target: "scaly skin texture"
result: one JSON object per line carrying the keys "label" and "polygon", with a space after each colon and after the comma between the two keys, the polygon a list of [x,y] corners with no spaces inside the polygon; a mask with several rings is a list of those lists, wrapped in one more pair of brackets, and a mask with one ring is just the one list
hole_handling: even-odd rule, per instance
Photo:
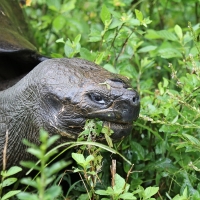
{"label": "scaly skin texture", "polygon": [[[5,142],[6,131],[8,132],[7,167],[18,164],[22,160],[26,160],[30,158],[30,154],[26,153],[26,148],[21,141],[24,138],[39,145],[39,131],[42,127],[49,132],[49,135],[57,134],[61,135],[60,143],[62,142],[76,139],[78,135],[83,129],[86,120],[96,118],[101,120],[114,131],[112,139],[119,139],[130,133],[132,129],[132,122],[138,118],[140,106],[137,92],[133,90],[129,84],[127,79],[119,75],[113,74],[98,66],[93,63],[80,59],[50,59],[43,62],[37,66],[27,75],[16,84],[0,93],[0,152],[2,152]],[[0,161],[2,164],[2,154],[0,154]]]}

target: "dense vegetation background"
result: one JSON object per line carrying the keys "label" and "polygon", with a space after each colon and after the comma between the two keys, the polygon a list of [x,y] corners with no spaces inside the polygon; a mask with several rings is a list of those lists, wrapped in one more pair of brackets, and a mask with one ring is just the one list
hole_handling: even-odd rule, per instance
{"label": "dense vegetation background", "polygon": [[[46,55],[54,57],[80,57],[95,62],[110,71],[130,77],[133,87],[139,91],[141,98],[141,110],[140,117],[134,124],[134,129],[131,135],[114,147],[135,165],[130,174],[130,165],[121,158],[117,158],[117,172],[130,184],[128,191],[133,194],[139,199],[151,199],[153,194],[155,199],[166,200],[164,199],[184,200],[189,199],[196,200],[200,199],[200,155],[200,79],[200,0],[154,0],[150,1],[144,0],[107,0],[103,1],[99,0],[84,1],[76,0],[34,0],[25,2],[31,6],[24,5],[24,12],[26,12],[29,24],[33,31],[33,37],[40,52]],[[103,184],[92,189],[105,189],[110,185],[109,168],[110,156],[105,155],[103,159],[104,164],[108,162],[107,166],[102,168],[104,173],[99,175]],[[76,189],[72,188],[71,193],[75,199],[90,199],[80,184]],[[112,191],[110,195],[114,199],[135,199],[135,197],[112,196]],[[66,196],[66,187],[61,199],[74,199]],[[150,191],[143,192],[146,187]],[[96,196],[91,198],[96,199],[101,198]],[[128,172],[128,180],[125,178]],[[159,187],[158,193],[155,187]],[[150,189],[155,190],[151,194]]]}

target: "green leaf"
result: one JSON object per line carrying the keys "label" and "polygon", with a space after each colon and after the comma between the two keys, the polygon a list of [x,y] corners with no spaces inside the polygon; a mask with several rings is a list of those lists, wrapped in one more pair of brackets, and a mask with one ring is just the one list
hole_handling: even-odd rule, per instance
{"label": "green leaf", "polygon": [[139,161],[140,160],[144,160],[145,158],[145,151],[143,147],[138,143],[136,142],[132,141],[130,142],[131,148],[137,155]]}
{"label": "green leaf", "polygon": [[53,28],[56,29],[54,30],[58,32],[59,31],[65,26],[66,22],[66,18],[64,16],[60,15],[58,15],[53,21],[52,26],[53,24]]}
{"label": "green leaf", "polygon": [[38,195],[26,192],[19,192],[21,193],[17,194],[18,199],[23,200],[40,200],[39,197],[36,196]]}
{"label": "green leaf", "polygon": [[79,34],[75,37],[74,42],[76,44],[78,44],[79,43],[81,38],[81,34]]}
{"label": "green leaf", "polygon": [[113,147],[112,139],[111,139],[109,135],[105,133],[104,135],[107,143],[109,147]]}
{"label": "green leaf", "polygon": [[168,168],[169,169],[172,171],[177,171],[177,169],[174,165],[172,161],[168,158],[164,158],[162,159],[161,159],[155,162],[155,167],[158,168],[159,168],[159,170]]}
{"label": "green leaf", "polygon": [[146,35],[145,33],[145,38],[149,39],[150,40],[158,39],[162,37],[157,33],[159,32],[151,29],[148,29]]}
{"label": "green leaf", "polygon": [[90,199],[88,195],[89,194],[81,194],[78,198],[77,200],[89,200]]}
{"label": "green leaf", "polygon": [[117,73],[117,72],[116,68],[112,65],[110,64],[106,64],[102,67],[109,71],[113,73]]}
{"label": "green leaf", "polygon": [[86,168],[89,164],[90,161],[94,160],[94,157],[91,155],[90,155],[85,159],[83,155],[81,154],[76,153],[72,153],[72,157],[78,164],[84,168]]}
{"label": "green leaf", "polygon": [[160,187],[147,187],[144,191],[144,200],[149,198],[156,194],[158,192],[159,188]]}
{"label": "green leaf", "polygon": [[96,57],[96,54],[93,52],[92,52],[85,48],[81,48],[80,50],[80,54],[81,58],[91,61],[94,61]]}
{"label": "green leaf", "polygon": [[114,194],[114,190],[110,187],[108,187],[107,190],[96,190],[95,193],[101,195],[113,195]]}
{"label": "green leaf", "polygon": [[[56,177],[55,175],[52,176],[45,179],[44,183],[41,183],[41,178],[39,177],[36,178],[36,180],[39,186],[39,184],[44,184],[46,186],[53,182]],[[40,185],[38,188],[41,187]]]}
{"label": "green leaf", "polygon": [[21,171],[22,171],[22,168],[21,168],[17,166],[15,166],[11,167],[8,171],[5,171],[1,172],[1,176],[2,174],[5,178],[6,177],[16,174]]}
{"label": "green leaf", "polygon": [[28,177],[26,178],[22,178],[20,182],[23,184],[28,185],[26,186],[31,186],[37,189],[38,189],[38,185],[36,181],[31,179],[32,178]]}
{"label": "green leaf", "polygon": [[48,138],[48,132],[43,129],[41,129],[40,132],[40,140],[42,143],[46,143],[46,142]]}
{"label": "green leaf", "polygon": [[[102,133],[107,134],[108,136],[111,136],[114,132],[112,129],[110,129],[110,127],[104,125],[101,131]],[[108,89],[110,89],[110,87],[108,88],[108,86],[107,87]],[[109,114],[108,114],[109,117]],[[110,85],[109,85],[110,86]]]}
{"label": "green leaf", "polygon": [[31,153],[33,155],[39,159],[41,159],[43,156],[43,154],[40,149],[28,148],[27,152]]}
{"label": "green leaf", "polygon": [[97,42],[101,41],[102,37],[101,38],[101,33],[102,29],[98,28],[100,27],[92,26],[90,30],[89,38],[89,42]]}
{"label": "green leaf", "polygon": [[143,26],[147,27],[147,24],[149,24],[153,21],[149,19],[149,17],[145,18],[144,18],[141,23],[142,23]]}
{"label": "green leaf", "polygon": [[65,45],[65,42],[63,38],[60,38],[56,40],[56,43],[64,43]]}
{"label": "green leaf", "polygon": [[190,55],[191,53],[194,57],[198,55],[199,51],[197,46],[195,46],[190,49]]}
{"label": "green leaf", "polygon": [[114,18],[112,21],[112,22],[109,27],[109,29],[112,29],[117,28],[122,26],[123,22],[119,20]]}
{"label": "green leaf", "polygon": [[49,147],[57,141],[60,137],[59,135],[54,135],[50,137],[47,141],[47,149]]}
{"label": "green leaf", "polygon": [[125,179],[120,176],[121,175],[115,174],[115,178],[114,176],[115,182],[115,189],[113,190],[123,190],[125,185]]}
{"label": "green leaf", "polygon": [[94,160],[94,156],[92,155],[90,155],[86,157],[86,161],[87,165],[90,161]]}
{"label": "green leaf", "polygon": [[85,161],[86,163],[84,156],[82,154],[76,153],[72,153],[72,157],[78,164],[82,166],[83,165],[84,166]]}
{"label": "green leaf", "polygon": [[[104,126],[101,131],[103,133],[107,133],[108,134],[109,133],[111,129],[109,127],[105,126]],[[106,82],[100,83],[98,84],[101,85],[105,85],[109,91],[111,88],[110,84],[105,81]],[[109,114],[108,115],[109,117]],[[112,133],[112,132],[111,131],[111,133]]]}
{"label": "green leaf", "polygon": [[101,34],[98,32],[94,33],[94,31],[91,35],[90,33],[89,42],[97,42],[101,41],[102,37],[101,39]]}
{"label": "green leaf", "polygon": [[143,16],[142,12],[136,9],[135,10],[136,17],[141,23],[143,20]]}
{"label": "green leaf", "polygon": [[54,11],[59,11],[60,7],[61,6],[60,1],[50,0],[46,0],[46,2],[48,6],[48,8]]}
{"label": "green leaf", "polygon": [[98,56],[95,61],[95,63],[99,65],[102,61],[104,57],[104,52],[101,52]]}
{"label": "green leaf", "polygon": [[78,168],[73,168],[73,172],[75,173],[79,172],[83,172],[84,171]]}
{"label": "green leaf", "polygon": [[61,195],[62,193],[62,191],[61,186],[55,185],[52,186],[45,191],[45,197],[48,199],[55,199]]}
{"label": "green leaf", "polygon": [[36,170],[40,171],[40,167],[35,164],[37,163],[30,161],[21,161],[20,164],[21,165],[25,167],[30,169],[31,168],[35,169]]}
{"label": "green leaf", "polygon": [[138,53],[144,53],[152,51],[156,49],[158,47],[156,46],[150,45],[145,47],[144,47],[138,50]]}
{"label": "green leaf", "polygon": [[171,32],[167,30],[160,30],[162,31],[157,31],[158,36],[159,35],[164,39],[173,41],[177,41],[178,40],[176,36],[176,35]]}
{"label": "green leaf", "polygon": [[168,87],[169,83],[168,79],[167,79],[163,77],[163,87],[166,88]]}
{"label": "green leaf", "polygon": [[200,141],[198,139],[191,135],[184,133],[181,134],[192,143],[192,144],[200,146]]}
{"label": "green leaf", "polygon": [[187,187],[186,187],[183,192],[183,198],[184,196],[187,200],[188,196],[188,191]]}
{"label": "green leaf", "polygon": [[133,200],[138,199],[131,193],[124,193],[120,195],[119,198],[122,199],[129,200]]}
{"label": "green leaf", "polygon": [[87,129],[83,131],[79,134],[79,136],[77,137],[82,138],[82,135],[84,140],[84,137],[88,136],[90,134],[90,130]]}
{"label": "green leaf", "polygon": [[23,141],[23,144],[29,147],[36,148],[37,150],[38,146],[32,143],[25,139],[21,140]]}
{"label": "green leaf", "polygon": [[[111,195],[109,194],[108,193],[106,190],[96,190],[95,193],[99,195]],[[114,191],[113,192],[114,194]]]}
{"label": "green leaf", "polygon": [[81,34],[79,34],[75,37],[74,42],[72,42],[68,39],[65,44],[64,51],[65,49],[65,54],[67,57],[72,58],[75,54],[80,52],[81,46],[79,42],[81,38]]}
{"label": "green leaf", "polygon": [[100,15],[101,19],[105,26],[106,22],[106,21],[110,21],[111,20],[111,16],[110,12],[107,7],[103,4]]}
{"label": "green leaf", "polygon": [[172,122],[170,123],[175,124],[179,118],[178,114],[172,121]]}
{"label": "green leaf", "polygon": [[183,39],[183,33],[181,27],[179,25],[175,25],[174,29],[176,34],[180,40]]}
{"label": "green leaf", "polygon": [[69,165],[71,163],[69,163],[65,161],[61,160],[59,161],[58,161],[51,165],[50,167],[46,168],[46,175],[49,177],[58,172],[62,169]]}
{"label": "green leaf", "polygon": [[124,76],[129,78],[133,78],[133,75],[129,72],[131,71],[127,71],[124,70],[120,71],[120,74]]}
{"label": "green leaf", "polygon": [[5,179],[1,185],[3,187],[5,187],[11,185],[17,181],[17,178],[7,178],[9,179]]}
{"label": "green leaf", "polygon": [[65,49],[65,54],[68,58],[72,58],[74,55],[74,49],[72,43],[68,38],[66,42],[65,41],[64,51]]}
{"label": "green leaf", "polygon": [[[175,196],[172,200],[187,200],[189,199],[182,196],[180,196],[179,194]],[[198,200],[200,199],[195,199]]]}
{"label": "green leaf", "polygon": [[76,0],[69,0],[67,1],[62,5],[61,9],[61,13],[69,12],[70,11],[74,9],[75,7]]}
{"label": "green leaf", "polygon": [[1,199],[2,200],[6,200],[15,195],[21,192],[21,190],[12,190],[14,191],[10,191],[4,195]]}
{"label": "green leaf", "polygon": [[180,57],[181,59],[182,55],[181,52],[173,48],[163,48],[157,51],[159,52],[159,53],[162,58],[171,58],[178,57],[179,58]]}

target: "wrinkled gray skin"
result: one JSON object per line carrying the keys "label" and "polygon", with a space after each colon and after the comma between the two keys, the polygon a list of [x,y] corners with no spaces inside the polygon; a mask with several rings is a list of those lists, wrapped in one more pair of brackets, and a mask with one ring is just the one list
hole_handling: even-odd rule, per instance
{"label": "wrinkled gray skin", "polygon": [[[76,139],[83,127],[86,119],[90,119],[97,118],[101,120],[114,131],[112,138],[117,139],[121,138],[129,134],[132,129],[132,122],[138,118],[140,105],[138,94],[131,87],[128,83],[127,79],[118,75],[109,72],[93,63],[79,59],[50,59],[43,62],[38,65],[15,85],[5,90],[0,92],[0,152],[2,152],[5,142],[5,135],[7,130],[8,132],[7,167],[18,164],[20,160],[27,160],[30,156],[26,151],[26,147],[20,141],[25,138],[34,143],[39,143],[38,139],[39,135],[39,129],[43,128],[48,131],[50,135],[57,134],[61,135],[60,143],[62,142]],[[2,164],[2,154],[0,154],[0,161]]]}

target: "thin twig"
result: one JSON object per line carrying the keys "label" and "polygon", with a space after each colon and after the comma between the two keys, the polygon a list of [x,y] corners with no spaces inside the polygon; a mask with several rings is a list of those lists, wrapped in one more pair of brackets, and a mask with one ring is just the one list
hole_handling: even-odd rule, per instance
{"label": "thin twig", "polygon": [[[5,139],[5,143],[3,151],[3,170],[1,171],[5,171],[6,169],[6,156],[7,152],[8,140],[8,129],[6,132]],[[1,180],[1,185],[3,182],[5,177],[2,175]],[[1,200],[2,191],[2,187],[0,187],[0,198]]]}
{"label": "thin twig", "polygon": [[79,174],[79,175],[83,183],[88,195],[89,199],[91,200],[91,198],[89,192],[85,183],[80,173]]}
{"label": "thin twig", "polygon": [[158,194],[161,200],[163,200],[162,196],[160,194],[158,190]]}
{"label": "thin twig", "polygon": [[122,45],[122,47],[119,53],[115,59],[114,63],[114,67],[115,66],[119,58],[123,53],[127,44],[129,39],[133,33],[133,30],[126,39]]}
{"label": "thin twig", "polygon": [[114,44],[117,37],[120,31],[124,25],[126,23],[123,23],[118,29],[116,32],[111,44],[109,49],[110,51],[113,46],[114,48]]}
{"label": "thin twig", "polygon": [[126,180],[123,190],[125,191],[126,186],[128,182],[128,179],[131,173],[132,173],[132,169],[134,165],[135,164],[132,164],[130,169],[127,174],[126,179]]}
{"label": "thin twig", "polygon": [[6,137],[5,135],[6,139],[5,137],[5,143],[3,151],[3,170],[6,170],[6,160],[7,162],[6,156],[7,152],[8,140],[8,129],[6,132]]}
{"label": "thin twig", "polygon": [[59,187],[66,173],[66,171],[67,171],[69,170],[65,170],[62,175],[62,176],[59,181],[58,183]]}
{"label": "thin twig", "polygon": [[115,184],[115,180],[116,168],[116,160],[112,160],[112,165],[110,166],[111,174],[111,182],[113,188]]}

